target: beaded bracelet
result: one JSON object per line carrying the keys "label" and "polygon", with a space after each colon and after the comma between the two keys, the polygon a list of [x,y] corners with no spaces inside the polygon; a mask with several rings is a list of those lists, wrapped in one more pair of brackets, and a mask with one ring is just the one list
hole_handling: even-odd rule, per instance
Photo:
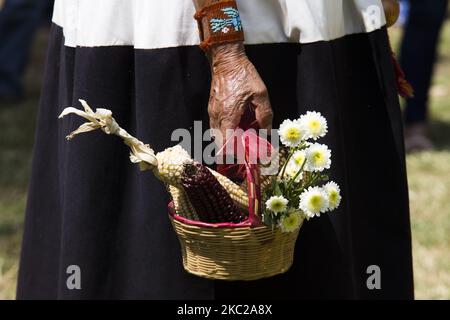
{"label": "beaded bracelet", "polygon": [[236,1],[225,1],[223,2],[219,2],[203,8],[195,13],[194,17],[198,23],[201,42],[199,46],[202,50],[207,51],[210,46],[214,44],[239,41],[244,41],[244,35],[241,21]]}

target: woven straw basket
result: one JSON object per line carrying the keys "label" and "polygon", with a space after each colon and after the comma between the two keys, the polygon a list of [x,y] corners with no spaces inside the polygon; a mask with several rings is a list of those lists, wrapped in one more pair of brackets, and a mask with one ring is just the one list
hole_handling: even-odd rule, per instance
{"label": "woven straw basket", "polygon": [[178,236],[181,247],[183,266],[187,272],[204,278],[220,280],[255,280],[273,276],[288,271],[293,262],[295,245],[300,229],[290,233],[284,233],[278,228],[274,228],[263,225],[258,217],[260,197],[259,192],[259,173],[247,165],[247,179],[249,183],[249,220],[239,224],[230,224],[226,223],[212,224],[189,220],[177,215],[171,203],[169,207],[169,217],[174,229]]}
{"label": "woven straw basket", "polygon": [[286,272],[292,266],[295,244],[298,234],[298,230],[291,233],[283,233],[278,229],[273,230],[267,226],[255,227],[216,228],[195,226],[178,221],[170,216],[171,221],[180,241],[184,268],[190,273],[204,278],[224,280],[255,280],[272,276]]}

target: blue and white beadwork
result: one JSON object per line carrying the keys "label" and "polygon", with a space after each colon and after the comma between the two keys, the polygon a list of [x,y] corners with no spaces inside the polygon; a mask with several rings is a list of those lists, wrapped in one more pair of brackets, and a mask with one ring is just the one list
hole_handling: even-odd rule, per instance
{"label": "blue and white beadwork", "polygon": [[221,32],[225,34],[229,32],[231,26],[237,32],[242,30],[242,25],[239,13],[239,11],[232,7],[227,7],[220,10],[226,15],[230,18],[212,18],[210,21],[210,27],[213,32]]}

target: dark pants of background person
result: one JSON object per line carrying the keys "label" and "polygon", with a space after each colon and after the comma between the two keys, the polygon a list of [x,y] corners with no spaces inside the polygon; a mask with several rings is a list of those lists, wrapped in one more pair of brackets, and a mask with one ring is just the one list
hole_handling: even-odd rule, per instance
{"label": "dark pants of background person", "polygon": [[434,64],[436,59],[436,54],[439,35],[443,22],[445,19],[447,11],[448,0],[410,0],[410,11],[401,48],[401,65],[414,89],[414,97],[407,100],[405,112],[405,120],[406,124],[423,123],[427,121],[427,114],[428,92],[430,87]]}
{"label": "dark pants of background person", "polygon": [[29,52],[36,29],[41,25],[44,20],[50,21],[53,1],[45,0],[6,0],[0,11],[0,96],[20,96],[24,93],[22,80]]}

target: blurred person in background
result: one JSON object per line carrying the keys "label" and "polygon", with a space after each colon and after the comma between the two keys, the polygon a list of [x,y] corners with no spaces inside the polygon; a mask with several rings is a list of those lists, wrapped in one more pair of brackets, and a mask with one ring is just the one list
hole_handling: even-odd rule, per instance
{"label": "blurred person in background", "polygon": [[397,22],[395,23],[399,26],[404,27],[407,21],[407,19],[409,15],[409,7],[410,5],[409,0],[401,0],[399,1],[401,9],[399,17]]}
{"label": "blurred person in background", "polygon": [[405,146],[407,151],[414,151],[425,150],[433,148],[433,144],[428,135],[427,128],[429,88],[430,89],[434,65],[436,60],[438,40],[441,29],[447,13],[448,0],[435,0],[431,1],[419,0],[409,0],[409,16],[406,21],[405,31],[401,47],[401,65],[406,74],[408,80],[414,88],[414,97],[407,99],[404,115],[405,121]]}
{"label": "blurred person in background", "polygon": [[0,103],[5,103],[17,101],[23,97],[24,93],[23,81],[24,73],[33,39],[36,31],[44,22],[50,23],[51,14],[53,5],[53,0],[10,0],[0,1]]}

